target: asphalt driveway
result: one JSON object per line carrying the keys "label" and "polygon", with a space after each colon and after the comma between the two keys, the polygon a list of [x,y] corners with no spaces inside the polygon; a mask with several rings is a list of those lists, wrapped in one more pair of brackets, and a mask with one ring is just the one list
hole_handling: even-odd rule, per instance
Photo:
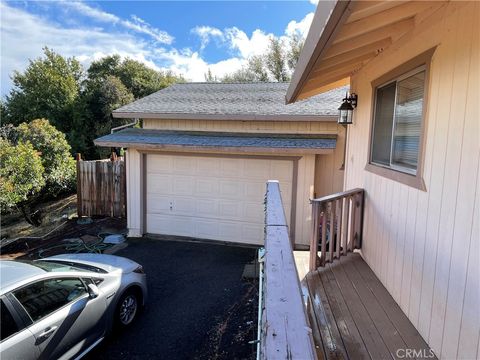
{"label": "asphalt driveway", "polygon": [[256,249],[250,248],[189,242],[142,239],[130,242],[129,246],[115,254],[130,258],[143,265],[148,277],[149,299],[145,310],[131,327],[122,332],[108,338],[86,357],[89,359],[236,359],[254,358],[255,346],[247,343],[256,337],[257,284],[241,279],[245,264],[255,259]]}

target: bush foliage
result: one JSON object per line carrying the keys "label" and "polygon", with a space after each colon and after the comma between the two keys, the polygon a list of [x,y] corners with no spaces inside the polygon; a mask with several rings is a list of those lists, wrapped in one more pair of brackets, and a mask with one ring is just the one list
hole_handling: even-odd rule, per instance
{"label": "bush foliage", "polygon": [[0,128],[0,204],[2,211],[9,211],[17,208],[22,211],[29,222],[32,210],[39,201],[55,197],[60,194],[72,192],[75,188],[76,181],[76,166],[75,161],[70,153],[71,149],[63,133],[58,130],[45,119],[37,119],[27,123],[22,123],[16,127],[9,125]]}
{"label": "bush foliage", "polygon": [[44,173],[44,168],[39,154],[29,142],[14,145],[5,139],[0,138],[0,207],[2,212],[10,210],[23,203],[26,203],[30,198],[38,195],[45,184]]}

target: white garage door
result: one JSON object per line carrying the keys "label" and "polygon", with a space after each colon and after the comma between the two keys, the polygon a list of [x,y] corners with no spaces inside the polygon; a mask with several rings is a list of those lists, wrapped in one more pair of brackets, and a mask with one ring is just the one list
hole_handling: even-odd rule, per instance
{"label": "white garage door", "polygon": [[148,154],[146,164],[146,229],[149,234],[164,234],[254,244],[263,244],[264,198],[267,180],[275,179],[280,181],[287,219],[290,220],[293,171],[293,160],[273,160],[267,159],[158,155]]}

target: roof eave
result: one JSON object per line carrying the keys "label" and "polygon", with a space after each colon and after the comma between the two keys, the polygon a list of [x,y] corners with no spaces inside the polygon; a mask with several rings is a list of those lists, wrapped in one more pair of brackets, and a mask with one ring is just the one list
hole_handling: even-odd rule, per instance
{"label": "roof eave", "polygon": [[270,147],[230,146],[211,146],[203,145],[199,146],[191,145],[154,144],[123,141],[103,141],[94,140],[94,145],[102,147],[114,147],[133,148],[142,151],[161,151],[184,152],[218,153],[232,153],[254,153],[277,154],[281,153],[286,154],[295,154],[299,155],[310,154],[332,154],[335,150],[332,148],[298,148],[276,147]]}
{"label": "roof eave", "polygon": [[171,119],[194,120],[216,120],[239,121],[286,121],[333,122],[337,121],[337,115],[291,115],[287,114],[267,115],[243,114],[236,115],[230,114],[199,114],[177,113],[162,113],[140,112],[122,112],[114,111],[111,115],[115,118],[127,118],[150,119]]}
{"label": "roof eave", "polygon": [[338,29],[347,19],[350,12],[349,7],[352,0],[338,0],[334,1],[319,1],[312,23],[299,59],[286,94],[286,104],[292,103],[298,100],[301,91],[314,65],[333,39],[334,35]]}

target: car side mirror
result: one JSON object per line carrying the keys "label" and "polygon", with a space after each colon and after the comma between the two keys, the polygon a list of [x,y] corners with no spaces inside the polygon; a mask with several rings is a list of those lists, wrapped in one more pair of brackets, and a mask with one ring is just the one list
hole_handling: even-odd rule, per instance
{"label": "car side mirror", "polygon": [[88,290],[89,296],[92,300],[93,299],[99,296],[100,293],[98,287],[96,285],[92,284],[88,284]]}

